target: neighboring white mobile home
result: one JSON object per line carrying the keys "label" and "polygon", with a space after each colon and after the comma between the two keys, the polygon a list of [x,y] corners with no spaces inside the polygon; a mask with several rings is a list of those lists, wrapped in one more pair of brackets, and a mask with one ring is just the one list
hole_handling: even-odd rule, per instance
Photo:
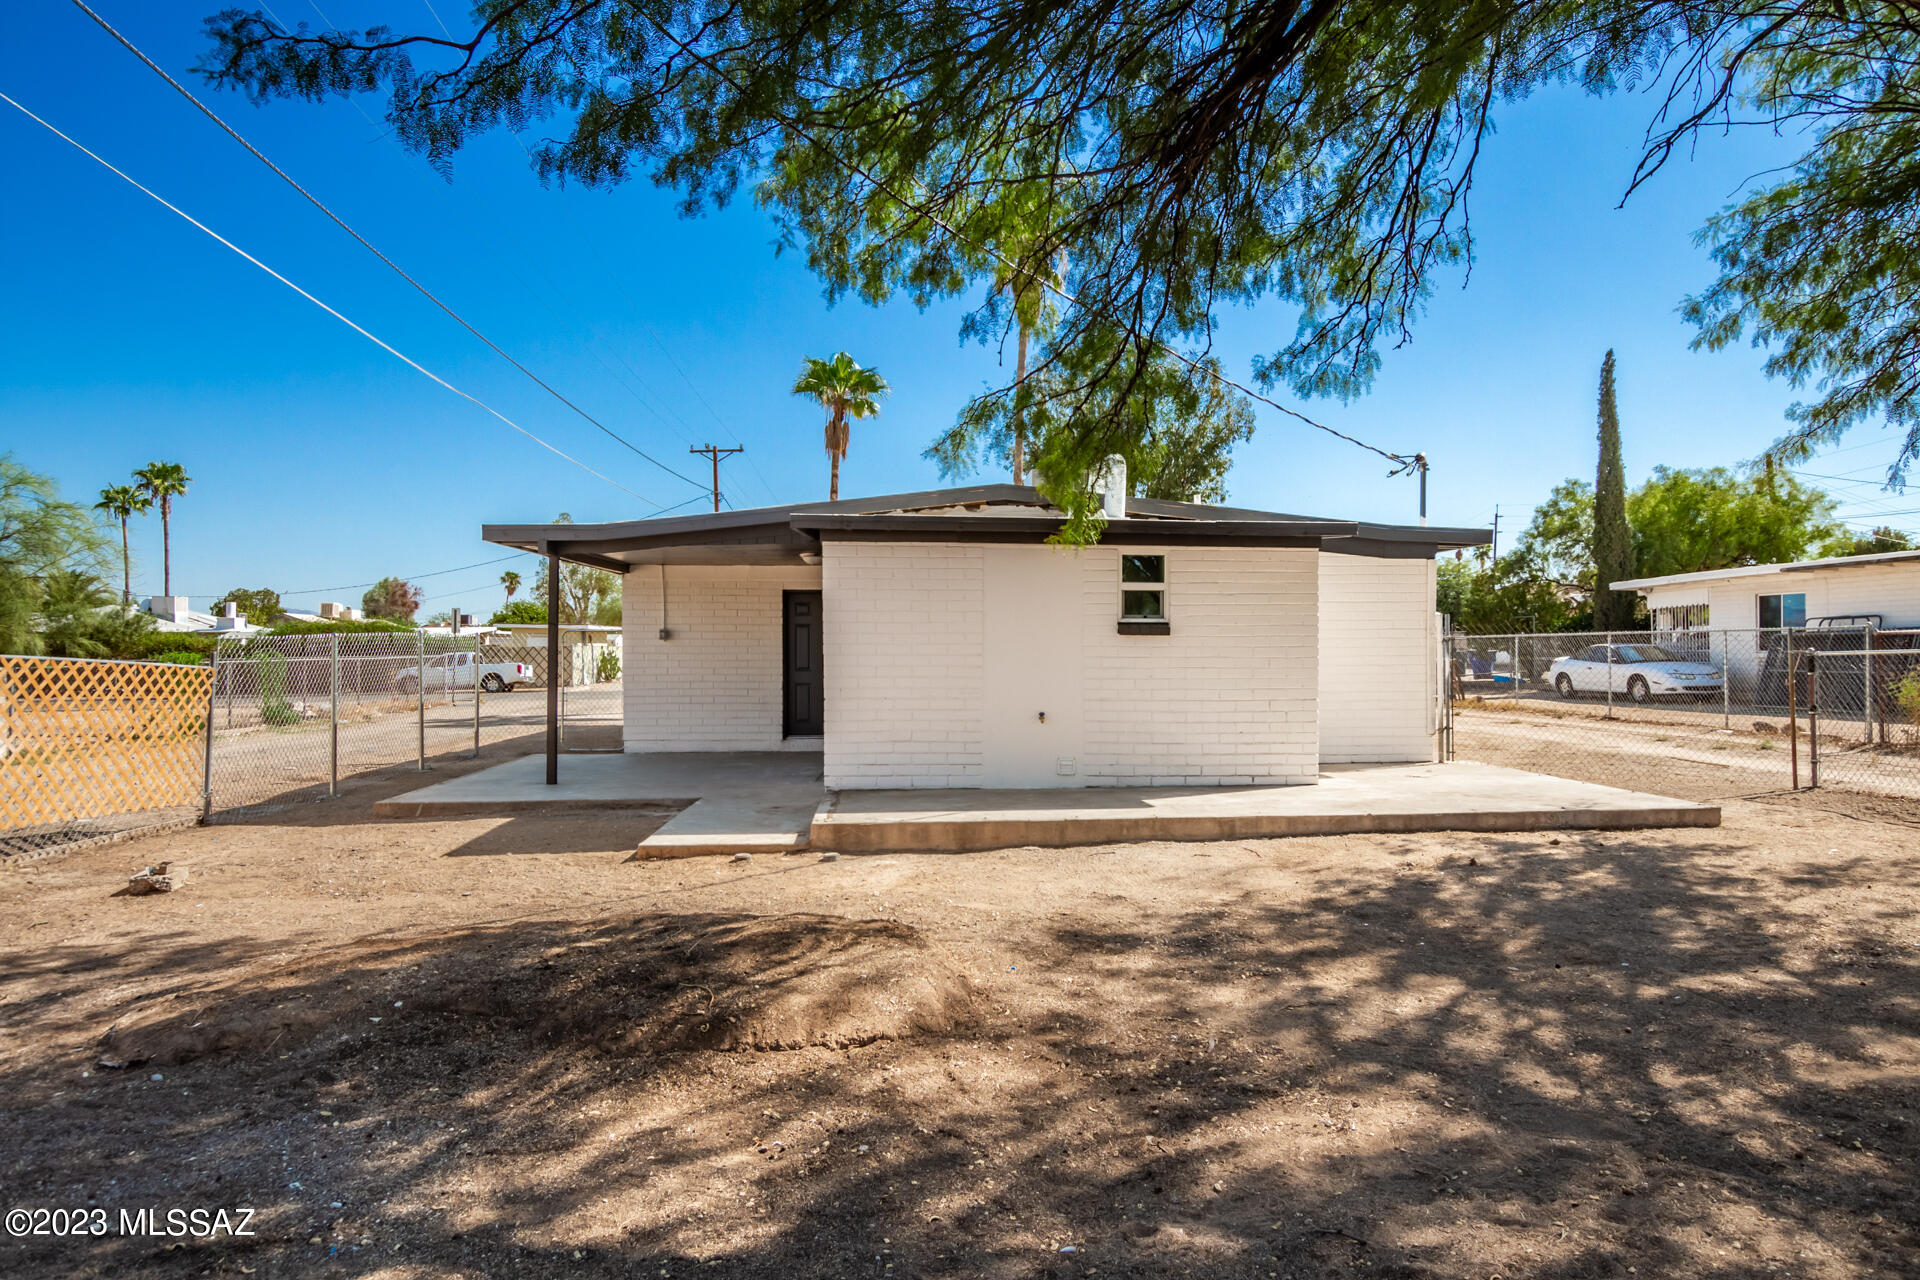
{"label": "neighboring white mobile home", "polygon": [[1485,531],[1388,526],[1132,498],[1091,548],[1048,546],[1064,517],[1030,487],[992,485],[868,499],[598,525],[486,526],[488,541],[622,572],[626,751],[820,751],[829,788],[1285,784],[1314,782],[1323,763],[1434,759],[1439,690],[1434,555],[1489,540]]}

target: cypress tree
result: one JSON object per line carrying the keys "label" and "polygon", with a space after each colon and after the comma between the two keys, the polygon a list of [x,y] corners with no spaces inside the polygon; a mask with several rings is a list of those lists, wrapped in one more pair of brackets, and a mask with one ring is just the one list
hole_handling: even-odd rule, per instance
{"label": "cypress tree", "polygon": [[1598,457],[1594,506],[1593,552],[1596,574],[1594,597],[1595,628],[1603,630],[1624,629],[1632,624],[1633,595],[1610,590],[1609,583],[1631,577],[1633,553],[1627,515],[1615,387],[1615,357],[1611,349],[1606,353],[1601,370],[1598,411]]}

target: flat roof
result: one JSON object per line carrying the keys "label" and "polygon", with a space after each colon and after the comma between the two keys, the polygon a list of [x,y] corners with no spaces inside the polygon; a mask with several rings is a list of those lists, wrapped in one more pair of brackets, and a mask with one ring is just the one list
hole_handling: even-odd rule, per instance
{"label": "flat roof", "polygon": [[1744,566],[1611,582],[1611,589],[1644,591],[1656,587],[1754,576],[1846,568],[1920,560],[1920,549],[1769,564]]}
{"label": "flat roof", "polygon": [[[483,525],[482,536],[487,542],[623,572],[638,564],[781,564],[818,552],[823,542],[847,540],[1040,542],[1058,532],[1066,517],[1030,486],[992,484],[825,502],[596,524]],[[1338,520],[1205,504],[1129,498],[1126,518],[1106,522],[1101,542],[1110,545],[1314,546],[1333,553],[1392,558],[1430,558],[1440,551],[1488,544],[1488,530],[1394,525]]]}

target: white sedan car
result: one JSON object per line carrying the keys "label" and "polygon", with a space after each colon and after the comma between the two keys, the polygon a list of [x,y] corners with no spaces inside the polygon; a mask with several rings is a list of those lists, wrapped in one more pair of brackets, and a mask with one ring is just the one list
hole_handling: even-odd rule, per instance
{"label": "white sedan car", "polygon": [[1595,644],[1575,654],[1554,660],[1545,677],[1564,698],[1614,692],[1641,704],[1660,696],[1702,697],[1720,695],[1723,682],[1721,669],[1711,664],[1687,660],[1658,645],[1649,643]]}

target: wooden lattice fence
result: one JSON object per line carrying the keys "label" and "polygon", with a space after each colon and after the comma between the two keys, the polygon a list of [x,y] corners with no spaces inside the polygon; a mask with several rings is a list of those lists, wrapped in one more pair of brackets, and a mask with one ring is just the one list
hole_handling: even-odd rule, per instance
{"label": "wooden lattice fence", "polygon": [[212,671],[206,667],[156,663],[11,656],[0,656],[0,832],[58,827],[82,821],[199,804],[203,789],[206,719]]}

